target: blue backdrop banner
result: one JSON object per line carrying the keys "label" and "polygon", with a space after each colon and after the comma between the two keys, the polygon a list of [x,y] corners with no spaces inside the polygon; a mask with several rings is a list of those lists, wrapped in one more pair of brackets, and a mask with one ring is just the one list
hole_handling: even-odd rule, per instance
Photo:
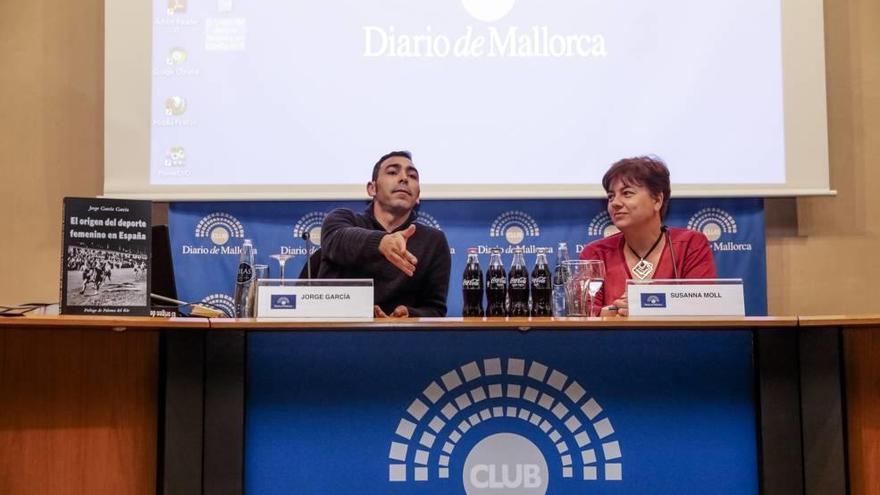
{"label": "blue backdrop banner", "polygon": [[[252,239],[258,251],[257,262],[270,265],[270,276],[279,277],[279,266],[269,255],[283,252],[293,256],[286,264],[286,277],[298,276],[308,254],[320,246],[320,227],[327,212],[340,206],[362,212],[368,204],[364,201],[308,202],[225,202],[171,203],[169,217],[173,254],[179,297],[190,302],[204,301],[231,310],[235,270],[243,237]],[[509,268],[514,247],[523,247],[529,267],[533,265],[537,248],[548,248],[551,264],[558,242],[566,241],[574,257],[591,241],[613,232],[614,228],[605,209],[605,200],[425,200],[419,210],[418,222],[444,231],[451,249],[452,270],[448,302],[448,316],[460,316],[462,307],[461,282],[468,247],[478,247],[484,271],[488,264],[489,248],[503,248],[505,266]],[[702,231],[710,240],[720,278],[743,278],[745,285],[747,315],[765,315],[767,311],[763,200],[757,199],[676,199],[671,201],[667,224]],[[301,239],[303,232],[310,232],[311,241]]]}
{"label": "blue backdrop banner", "polygon": [[248,335],[248,386],[245,461],[245,492],[262,494],[469,495],[495,493],[526,494],[685,494],[746,495],[758,493],[758,477],[751,332],[745,331],[535,331],[382,332],[360,331],[308,332],[255,332]]}

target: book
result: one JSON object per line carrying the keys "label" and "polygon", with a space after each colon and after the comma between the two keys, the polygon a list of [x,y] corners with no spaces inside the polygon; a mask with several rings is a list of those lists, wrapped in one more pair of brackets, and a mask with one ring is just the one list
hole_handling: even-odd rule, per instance
{"label": "book", "polygon": [[151,201],[93,198],[63,198],[63,216],[60,314],[81,315],[148,316],[150,307]]}

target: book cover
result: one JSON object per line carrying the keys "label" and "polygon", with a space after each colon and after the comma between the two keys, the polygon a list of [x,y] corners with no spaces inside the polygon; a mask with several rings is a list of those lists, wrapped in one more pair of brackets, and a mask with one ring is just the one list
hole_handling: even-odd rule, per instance
{"label": "book cover", "polygon": [[98,198],[64,198],[63,245],[61,275],[61,314],[88,315],[145,316],[149,314],[150,295],[151,202]]}

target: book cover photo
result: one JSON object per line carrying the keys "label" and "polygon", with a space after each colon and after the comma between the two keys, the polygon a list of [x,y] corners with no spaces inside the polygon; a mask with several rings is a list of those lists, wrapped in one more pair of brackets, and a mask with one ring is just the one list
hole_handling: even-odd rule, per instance
{"label": "book cover photo", "polygon": [[60,314],[91,315],[144,316],[149,315],[150,297],[151,201],[144,201],[97,198],[65,198],[63,206],[63,246]]}

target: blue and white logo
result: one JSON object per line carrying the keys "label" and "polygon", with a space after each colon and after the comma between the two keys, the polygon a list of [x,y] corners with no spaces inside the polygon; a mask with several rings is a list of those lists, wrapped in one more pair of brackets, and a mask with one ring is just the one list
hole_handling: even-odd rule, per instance
{"label": "blue and white logo", "polygon": [[641,293],[641,308],[666,308],[666,294],[662,293]]}
{"label": "blue and white logo", "polygon": [[521,211],[509,211],[502,214],[493,221],[490,228],[490,237],[504,237],[509,244],[516,245],[520,244],[528,237],[538,237],[540,234],[540,230],[536,221],[529,215]]}
{"label": "blue and white logo", "polygon": [[272,309],[296,309],[296,294],[272,294],[270,303]]}
{"label": "blue and white logo", "polygon": [[235,307],[233,298],[227,294],[215,293],[207,296],[200,301],[201,304],[209,308],[222,311],[227,316],[232,318],[235,314]]}
{"label": "blue and white logo", "polygon": [[309,233],[309,241],[312,245],[320,247],[321,239],[322,224],[327,215],[325,212],[315,211],[305,215],[294,225],[293,232],[294,237],[301,239],[304,233]]}
{"label": "blue and white logo", "polygon": [[[504,493],[546,493],[551,474],[547,465],[561,466],[559,477],[587,481],[620,481],[623,475],[622,452],[610,419],[599,404],[578,381],[537,361],[495,357],[469,363],[451,370],[432,382],[413,400],[400,420],[389,448],[389,481],[394,483],[423,482],[461,476],[467,495],[492,492],[504,489]],[[460,447],[481,423],[520,424],[525,427],[516,431],[496,433],[482,438],[466,453]],[[460,460],[453,462],[457,456],[465,456],[462,473],[451,473],[452,466],[462,466]],[[536,443],[555,446],[550,452],[542,451]],[[546,455],[558,456],[558,460],[548,464]]]}
{"label": "blue and white logo", "polygon": [[738,243],[731,241],[722,241],[724,236],[738,233],[737,223],[732,215],[726,211],[719,208],[709,207],[700,210],[689,219],[687,226],[688,229],[695,230],[703,233],[710,243],[714,252],[741,251],[752,251],[753,248],[751,243]]}
{"label": "blue and white logo", "polygon": [[462,3],[467,12],[476,19],[485,22],[495,22],[505,17],[514,8],[515,0],[462,0]]}
{"label": "blue and white logo", "polygon": [[204,216],[195,227],[195,238],[202,238],[207,237],[216,245],[221,246],[225,244],[232,238],[244,238],[244,228],[241,222],[230,214],[217,212]]}
{"label": "blue and white logo", "polygon": [[733,234],[737,232],[737,225],[735,219],[727,212],[719,208],[703,208],[696,213],[689,221],[687,225],[688,229],[699,231],[703,233],[711,243],[719,240],[723,234]]}
{"label": "blue and white logo", "polygon": [[417,216],[414,222],[418,224],[424,225],[438,230],[442,230],[441,226],[437,219],[433,216],[421,210],[417,212]]}
{"label": "blue and white logo", "polygon": [[607,211],[603,211],[595,216],[590,222],[588,228],[588,234],[591,238],[600,237],[606,238],[619,232],[616,226],[614,226],[610,217]]}

